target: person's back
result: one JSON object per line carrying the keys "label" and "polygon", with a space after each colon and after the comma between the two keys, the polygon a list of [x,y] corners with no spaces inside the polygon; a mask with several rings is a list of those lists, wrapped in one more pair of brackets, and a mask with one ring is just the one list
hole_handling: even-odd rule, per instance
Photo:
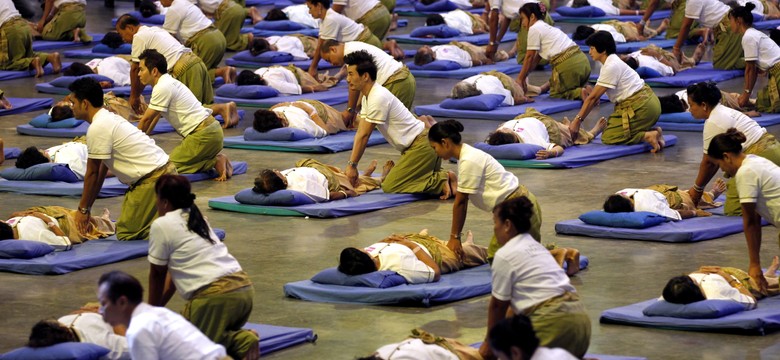
{"label": "person's back", "polygon": [[328,134],[325,130],[316,124],[311,118],[310,114],[306,113],[306,111],[298,107],[291,105],[286,106],[281,106],[273,108],[272,111],[285,119],[288,123],[287,127],[302,130],[316,138],[321,138],[327,136]]}
{"label": "person's back", "polygon": [[498,203],[504,200],[511,194],[516,191],[519,185],[519,181],[515,175],[508,171],[490,155],[467,144],[463,144],[458,166],[458,187],[457,191],[471,195],[469,199],[476,206],[485,211],[489,211]]}
{"label": "person's back", "polygon": [[431,48],[435,55],[435,60],[445,60],[452,61],[458,63],[462,67],[466,68],[471,67],[473,63],[470,54],[462,49],[455,45],[438,45]]}
{"label": "person's back", "polygon": [[130,355],[128,345],[125,336],[117,335],[114,331],[113,327],[104,321],[101,314],[93,312],[83,312],[81,313],[68,315],[61,317],[57,320],[60,324],[70,328],[78,334],[78,340],[83,343],[88,343],[97,345],[111,350],[105,357],[106,359],[117,360],[130,360]]}
{"label": "person's back", "polygon": [[285,7],[282,11],[288,18],[288,20],[307,26],[311,28],[319,28],[320,26],[319,22],[311,16],[307,7],[304,3],[300,5],[294,5]]}
{"label": "person's back", "polygon": [[[391,145],[396,149],[402,152],[409,147],[417,136],[422,133],[425,127],[422,121],[420,121],[405,107],[403,103],[377,81],[372,88],[368,96],[363,98],[363,105],[361,111],[361,115],[366,121],[376,124],[377,128]],[[374,106],[367,106],[367,103],[374,104]]]}
{"label": "person's back", "polygon": [[264,80],[265,80],[268,86],[272,87],[284,95],[298,95],[302,94],[302,89],[296,78],[294,73],[285,67],[275,65],[273,66],[260,68],[254,71],[258,75]]}
{"label": "person's back", "polygon": [[746,156],[735,176],[737,189],[741,203],[755,203],[757,212],[766,220],[776,226],[780,225],[780,168],[771,161],[756,155],[746,155]]}
{"label": "person's back", "polygon": [[466,35],[473,35],[473,25],[472,20],[469,14],[462,10],[458,9],[459,10],[455,10],[441,14],[447,26],[453,28]]}
{"label": "person's back", "polygon": [[114,82],[114,86],[130,86],[130,70],[131,66],[130,62],[120,57],[115,56],[111,56],[103,59],[94,59],[84,64],[95,70],[95,73],[111,78]]}
{"label": "person's back", "polygon": [[181,136],[185,137],[201,124],[202,120],[203,121],[211,115],[211,111],[203,106],[197,99],[193,93],[182,83],[174,78],[169,74],[163,74],[154,86],[149,106],[149,108],[165,113],[165,117]]}
{"label": "person's back", "polygon": [[161,28],[141,25],[133,38],[131,55],[134,62],[139,62],[139,57],[146,49],[154,49],[161,53],[166,59],[168,66],[168,71],[172,70],[182,54],[192,52],[169,33],[165,30]]}
{"label": "person's back", "polygon": [[767,133],[767,130],[759,125],[755,120],[739,111],[723,105],[717,105],[711,110],[709,118],[704,122],[703,137],[704,153],[706,154],[711,141],[716,135],[724,133],[730,128],[735,128],[746,136],[747,139],[742,148],[746,149],[757,142]]}
{"label": "person's back", "polygon": [[81,179],[85,176],[87,164],[88,150],[86,143],[71,141],[63,144],[52,147],[47,149],[46,152],[52,162],[57,163],[67,164],[71,170]]}
{"label": "person's back", "polygon": [[404,66],[401,62],[397,61],[390,55],[375,46],[361,42],[356,41],[344,42],[344,57],[354,52],[365,51],[372,56],[377,68],[376,83],[384,85],[393,74]]}
{"label": "person's back", "polygon": [[321,21],[319,37],[323,40],[333,39],[340,42],[357,41],[361,34],[365,28],[362,24],[359,24],[350,18],[335,11],[331,8],[329,8],[326,13],[324,20]]}
{"label": "person's back", "polygon": [[199,8],[187,0],[173,0],[165,16],[165,21],[162,28],[168,32],[174,34],[185,43],[196,34],[201,31],[210,27],[212,22],[207,18]]}

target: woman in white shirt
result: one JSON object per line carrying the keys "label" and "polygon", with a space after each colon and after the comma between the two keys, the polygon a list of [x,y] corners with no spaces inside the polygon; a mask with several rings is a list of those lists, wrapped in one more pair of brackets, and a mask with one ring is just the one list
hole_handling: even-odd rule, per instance
{"label": "woman in white shirt", "polygon": [[527,92],[527,77],[531,70],[535,68],[540,59],[548,60],[552,66],[552,73],[549,83],[551,97],[573,100],[582,98],[582,88],[587,84],[591,71],[590,63],[577,44],[572,41],[563,31],[544,22],[544,15],[538,3],[525,3],[519,11],[522,27],[528,29],[527,46],[524,54],[523,67],[516,80]]}
{"label": "woman in white shirt", "polygon": [[757,95],[756,107],[759,112],[776,113],[780,112],[780,91],[778,87],[780,83],[780,47],[764,33],[752,27],[754,15],[750,12],[756,7],[753,3],[748,3],[744,6],[740,6],[732,9],[729,14],[731,32],[742,34],[742,46],[745,56],[745,78],[744,89],[739,98],[739,106],[746,106],[750,105],[750,97],[755,85],[758,71],[768,73],[768,85],[760,90]]}
{"label": "woman in white shirt", "polygon": [[[467,144],[461,143],[461,133],[464,129],[463,125],[455,120],[446,120],[433,125],[429,131],[428,138],[430,145],[441,159],[458,159],[457,182],[453,210],[450,240],[460,240],[466,218],[469,200],[477,207],[485,211],[491,211],[495,205],[506,199],[526,196],[536,205],[536,198],[525,186],[520,184],[516,176],[508,171],[490,155]],[[541,241],[541,210],[539,206],[535,206],[530,233],[536,241]],[[488,249],[488,257],[492,258],[499,246],[494,235]],[[456,253],[460,253],[459,241],[449,241]]]}
{"label": "woman in white shirt", "polygon": [[[487,328],[491,329],[501,320],[506,318],[510,307],[512,314],[524,314],[530,317],[541,347],[561,347],[580,359],[585,354],[589,346],[591,333],[591,323],[584,306],[566,274],[553,258],[548,250],[528,233],[532,226],[536,205],[524,196],[503,201],[493,209],[494,234],[501,248],[496,252],[492,267],[492,296],[489,302]],[[484,356],[491,354],[488,336],[480,348],[480,353]]]}
{"label": "woman in white shirt", "polygon": [[[718,164],[708,156],[708,149],[714,136],[725,133],[731,128],[735,128],[745,135],[744,152],[762,157],[775,164],[780,164],[780,145],[774,135],[770,134],[753,119],[737,111],[720,104],[721,92],[713,82],[704,82],[689,86],[687,90],[688,95],[689,111],[695,119],[705,119],[703,134],[703,154],[698,173],[693,188],[689,191],[695,203],[700,199],[702,190],[712,178],[718,170]],[[741,212],[735,179],[728,180],[724,213],[730,216],[739,216]]]}
{"label": "woman in white shirt", "polygon": [[194,202],[195,195],[191,193],[190,183],[185,177],[176,175],[163,175],[155,182],[158,216],[151,225],[148,259],[150,263],[148,303],[153,306],[165,306],[176,291],[186,300],[182,315],[213,341],[224,345],[229,355],[234,359],[259,358],[259,339],[257,333],[242,329],[251,314],[253,304],[254,290],[251,280],[225,246],[214,233]]}
{"label": "woman in white shirt", "polygon": [[593,60],[602,64],[598,80],[595,87],[590,90],[579,112],[575,117],[570,126],[572,137],[576,140],[581,124],[591,111],[600,101],[601,96],[606,93],[611,102],[615,104],[614,110],[607,120],[607,125],[602,134],[602,143],[609,145],[627,145],[645,142],[652,147],[651,152],[655,153],[663,148],[665,144],[660,127],[653,128],[661,113],[660,102],[655,94],[639,75],[615,54],[616,48],[614,40],[608,32],[598,31],[586,40],[586,44],[590,47],[589,53]]}
{"label": "woman in white shirt", "polygon": [[253,128],[259,132],[266,132],[277,128],[288,127],[302,130],[314,137],[319,138],[334,134],[348,129],[341,112],[324,103],[314,100],[303,99],[299,101],[279,103],[273,106],[269,109],[260,109],[255,112],[254,117]]}
{"label": "woman in white shirt", "polygon": [[720,0],[687,0],[685,7],[685,15],[675,44],[673,48],[673,53],[678,61],[682,61],[682,54],[681,47],[688,38],[689,31],[694,21],[698,21],[701,27],[711,29],[715,43],[713,49],[712,61],[713,68],[727,70],[744,68],[743,52],[741,47],[742,33],[729,30],[729,12],[731,8]]}

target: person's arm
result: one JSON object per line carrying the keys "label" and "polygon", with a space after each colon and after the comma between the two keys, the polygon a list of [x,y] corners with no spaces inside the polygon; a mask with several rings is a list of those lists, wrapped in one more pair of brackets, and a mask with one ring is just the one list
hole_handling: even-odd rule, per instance
{"label": "person's arm", "polygon": [[345,5],[341,4],[332,4],[330,8],[334,10],[334,11],[338,13],[343,14],[343,13],[345,9]]}
{"label": "person's arm", "polygon": [[324,42],[322,38],[319,38],[315,49],[312,55],[312,61],[310,67],[309,66],[308,72],[311,76],[316,78],[317,77],[318,69],[318,64],[321,58],[320,49],[323,43]]}
{"label": "person's arm", "polygon": [[651,17],[657,8],[660,0],[649,0],[647,3],[647,7],[644,13],[643,19],[639,22],[637,27],[640,35],[644,35],[644,29],[645,25],[649,22]]}
{"label": "person's arm", "polygon": [[338,191],[330,191],[329,194],[329,200],[337,200],[346,199],[346,198],[358,196],[358,195],[355,191],[351,190],[340,190]]}
{"label": "person's arm", "polygon": [[747,107],[750,103],[750,96],[755,84],[757,76],[757,61],[746,61],[745,63],[746,65],[744,75],[745,77],[744,88],[739,97],[738,102],[740,107]]}
{"label": "person's arm", "polygon": [[51,219],[51,218],[44,214],[39,212],[33,212],[28,215],[33,216],[38,218],[44,222],[47,226],[49,230],[57,236],[66,236],[59,226],[56,221]]}
{"label": "person's arm", "polygon": [[694,21],[695,20],[687,17],[684,17],[675,45],[673,47],[673,54],[677,61],[680,62],[682,61],[682,55],[681,46],[684,44],[688,37],[690,29]]}
{"label": "person's arm", "polygon": [[354,138],[353,149],[350,155],[348,165],[346,166],[345,173],[350,182],[354,185],[357,185],[358,179],[358,175],[357,166],[362,157],[367,146],[368,141],[371,134],[375,128],[375,124],[362,119],[359,123],[357,131]]}
{"label": "person's arm", "polygon": [[[487,331],[489,332],[497,323],[505,318],[510,305],[510,301],[503,301],[491,296],[488,308],[488,312]],[[487,334],[479,350],[484,359],[493,358],[492,352],[489,346],[489,340]]]}
{"label": "person's arm", "polygon": [[48,21],[52,18],[54,8],[53,4],[54,0],[45,0],[44,5],[43,13],[40,20],[37,24],[37,30],[40,34],[42,32],[44,27]]}
{"label": "person's arm", "polygon": [[500,23],[500,26],[499,31],[496,37],[496,41],[495,45],[497,49],[498,43],[500,43],[501,42],[510,25],[511,20],[507,18],[503,18]]}
{"label": "person's arm", "polygon": [[155,306],[165,306],[172,297],[176,290],[176,288],[170,277],[167,266],[161,265],[150,264],[149,281],[149,287],[148,304]]}
{"label": "person's arm", "polygon": [[743,222],[743,226],[745,234],[749,258],[749,268],[748,272],[751,278],[755,280],[759,291],[763,294],[767,294],[767,290],[768,284],[764,276],[761,268],[760,251],[762,239],[761,228],[761,218],[756,209],[756,203],[741,203]]}
{"label": "person's arm", "polygon": [[517,80],[524,92],[527,92],[527,77],[531,70],[535,68],[535,65],[538,61],[538,50],[527,50],[524,58],[523,65],[521,71],[518,75]]}
{"label": "person's arm", "polygon": [[702,158],[697,176],[693,187],[689,190],[689,194],[697,207],[702,196],[704,187],[705,187],[718,171],[718,165],[710,161],[705,153]]}
{"label": "person's arm", "polygon": [[489,11],[488,19],[489,35],[489,43],[485,51],[487,56],[492,58],[495,54],[498,48],[498,43],[499,41],[497,37],[499,24],[499,14],[498,9],[493,9]]}
{"label": "person's arm", "polygon": [[[82,195],[78,207],[80,209],[90,209],[95,201],[104,181],[107,168],[100,159],[90,159],[87,160],[87,169],[85,174]],[[90,211],[83,213],[77,210],[75,218],[78,228],[81,233],[88,233],[90,224],[89,222],[90,216]]]}
{"label": "person's arm", "polygon": [[139,121],[137,127],[142,131],[148,134],[151,134],[151,132],[158,121],[160,117],[160,112],[149,107],[148,107]]}
{"label": "person's arm", "polygon": [[538,151],[536,154],[536,159],[542,160],[545,159],[552,158],[560,156],[564,153],[565,149],[561,146],[559,145],[555,145],[549,150],[543,149]]}
{"label": "person's arm", "polygon": [[460,259],[463,253],[462,249],[461,236],[467,215],[469,196],[469,194],[456,191],[452,211],[452,217],[451,232],[449,240],[447,243],[447,247],[451,249],[458,257]]}
{"label": "person's arm", "polygon": [[607,89],[606,87],[600,85],[596,85],[593,89],[589,95],[585,100],[580,110],[572,122],[575,123],[581,124],[584,120],[589,114],[596,105],[600,103],[600,98],[603,96]]}
{"label": "person's arm", "polygon": [[141,82],[139,76],[140,66],[138,62],[131,62],[130,77],[130,83],[131,89],[130,96],[128,100],[129,103],[137,115],[142,113],[140,96],[144,86]]}

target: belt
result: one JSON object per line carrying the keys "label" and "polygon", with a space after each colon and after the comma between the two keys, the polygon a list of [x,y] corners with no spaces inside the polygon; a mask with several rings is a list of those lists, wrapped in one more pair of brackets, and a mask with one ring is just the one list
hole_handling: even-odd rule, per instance
{"label": "belt", "polygon": [[217,30],[213,25],[209,25],[209,26],[199,31],[194,34],[186,41],[185,46],[192,48],[190,45],[200,36],[201,36],[212,30]]}
{"label": "belt", "polygon": [[169,160],[168,162],[143,176],[130,186],[128,192],[133,190],[136,187],[140,185],[149,180],[158,178],[163,175],[172,171],[168,168],[172,168],[175,172],[175,166]]}
{"label": "belt", "polygon": [[578,53],[581,53],[581,49],[576,45],[568,48],[562,52],[550,58],[549,62],[554,66],[556,66],[560,64]]}

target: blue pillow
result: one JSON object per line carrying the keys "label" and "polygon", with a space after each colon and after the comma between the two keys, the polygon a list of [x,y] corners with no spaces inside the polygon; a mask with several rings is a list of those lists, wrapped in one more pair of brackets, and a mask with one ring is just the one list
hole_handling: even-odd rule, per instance
{"label": "blue pillow", "polygon": [[248,141],[296,141],[309,139],[313,139],[314,137],[308,133],[299,129],[286,127],[274,129],[266,132],[260,132],[251,127],[244,130],[244,139]]}
{"label": "blue pillow", "polygon": [[26,169],[22,169],[15,167],[8,167],[0,171],[0,177],[10,180],[27,181],[59,181],[71,183],[75,183],[81,181],[72,170],[71,171],[67,164],[51,163],[44,163],[32,166]]}
{"label": "blue pillow", "polygon": [[695,119],[691,113],[687,111],[676,113],[671,113],[661,114],[657,122],[665,122],[686,123],[698,123],[703,124],[704,120]]}
{"label": "blue pillow", "polygon": [[235,84],[225,84],[215,90],[215,94],[218,96],[230,98],[249,99],[263,99],[275,97],[279,95],[278,91],[272,87],[263,85],[249,85],[239,86]]}
{"label": "blue pillow", "polygon": [[288,20],[279,20],[277,21],[261,21],[254,25],[254,28],[260,30],[288,31],[294,31],[308,29],[310,28],[300,23],[295,22]]}
{"label": "blue pillow", "polygon": [[406,63],[407,67],[411,70],[439,71],[449,71],[461,69],[461,65],[456,62],[448,60],[435,60],[427,64],[421,65],[416,65],[412,62]]}
{"label": "blue pillow", "polygon": [[740,312],[746,310],[745,306],[735,301],[729,300],[705,300],[687,304],[678,304],[670,303],[664,300],[659,300],[644,309],[642,313],[646,316],[660,316],[690,319],[709,319],[718,318]]}
{"label": "blue pillow", "polygon": [[427,5],[426,5],[421,2],[415,2],[414,5],[415,10],[421,12],[437,12],[450,11],[458,9],[456,4],[448,0],[440,0]]}
{"label": "blue pillow", "polygon": [[410,37],[417,38],[424,38],[430,36],[437,38],[452,38],[461,35],[459,31],[446,25],[442,24],[441,25],[427,26],[418,27],[410,32]]}
{"label": "blue pillow", "polygon": [[137,19],[142,23],[155,24],[159,25],[163,25],[165,20],[165,15],[155,14],[149,17],[143,17],[140,11],[136,10],[128,13],[133,16]]}
{"label": "blue pillow", "polygon": [[233,56],[233,60],[241,61],[263,63],[283,63],[293,61],[294,59],[293,55],[285,52],[269,51],[261,54],[257,56],[253,56],[248,50],[245,50],[240,52]]}
{"label": "blue pillow", "polygon": [[544,149],[539,145],[521,143],[497,145],[492,145],[482,142],[474,144],[474,147],[487,153],[496,159],[515,160],[522,160],[535,159],[537,151]]}
{"label": "blue pillow", "polygon": [[353,276],[347,275],[337,270],[337,267],[332,267],[324,270],[313,276],[310,280],[316,283],[324,284],[348,286],[368,287],[375,288],[387,288],[405,284],[407,283],[405,278],[393,271],[376,271],[366,274]]}
{"label": "blue pillow", "polygon": [[108,354],[110,350],[100,346],[91,343],[67,342],[41,348],[34,348],[24,347],[13,350],[0,356],[1,360],[27,360],[31,359],[44,360],[97,360]]}
{"label": "blue pillow", "polygon": [[19,240],[4,240],[0,242],[0,259],[30,259],[40,257],[48,254],[56,250],[50,245],[39,241]]}
{"label": "blue pillow", "polygon": [[501,106],[501,105],[505,99],[505,95],[495,94],[483,94],[475,96],[458,99],[446,98],[440,105],[441,107],[447,109],[467,110],[486,111],[494,110]]}
{"label": "blue pillow", "polygon": [[74,128],[82,124],[85,121],[72,118],[65,119],[55,122],[51,122],[51,116],[45,113],[32,118],[28,125],[38,128]]}
{"label": "blue pillow", "polygon": [[87,74],[89,75],[75,76],[62,76],[56,79],[52,80],[49,84],[53,86],[62,88],[66,88],[73,82],[78,79],[86,77],[90,77],[99,82],[108,81],[113,85],[113,80],[105,76],[97,74]]}
{"label": "blue pillow", "polygon": [[597,7],[591,6],[587,6],[576,8],[563,6],[561,7],[557,7],[555,11],[559,14],[563,16],[572,17],[603,17],[607,14],[601,9]]}
{"label": "blue pillow", "polygon": [[131,54],[132,45],[126,43],[119,46],[118,48],[114,49],[104,44],[98,44],[93,47],[92,51],[93,53],[110,54],[124,54],[128,55]]}
{"label": "blue pillow", "polygon": [[235,200],[243,204],[274,206],[295,206],[313,204],[317,202],[312,199],[303,193],[290,190],[282,190],[267,195],[254,192],[252,189],[244,189],[234,196]]}
{"label": "blue pillow", "polygon": [[648,67],[640,66],[635,70],[640,77],[640,78],[644,79],[651,78],[663,77],[664,76],[657,71],[653,69]]}
{"label": "blue pillow", "polygon": [[632,212],[610,213],[600,210],[596,210],[580,215],[579,219],[587,224],[601,226],[623,228],[642,229],[658,225],[669,220],[664,216],[649,212]]}

